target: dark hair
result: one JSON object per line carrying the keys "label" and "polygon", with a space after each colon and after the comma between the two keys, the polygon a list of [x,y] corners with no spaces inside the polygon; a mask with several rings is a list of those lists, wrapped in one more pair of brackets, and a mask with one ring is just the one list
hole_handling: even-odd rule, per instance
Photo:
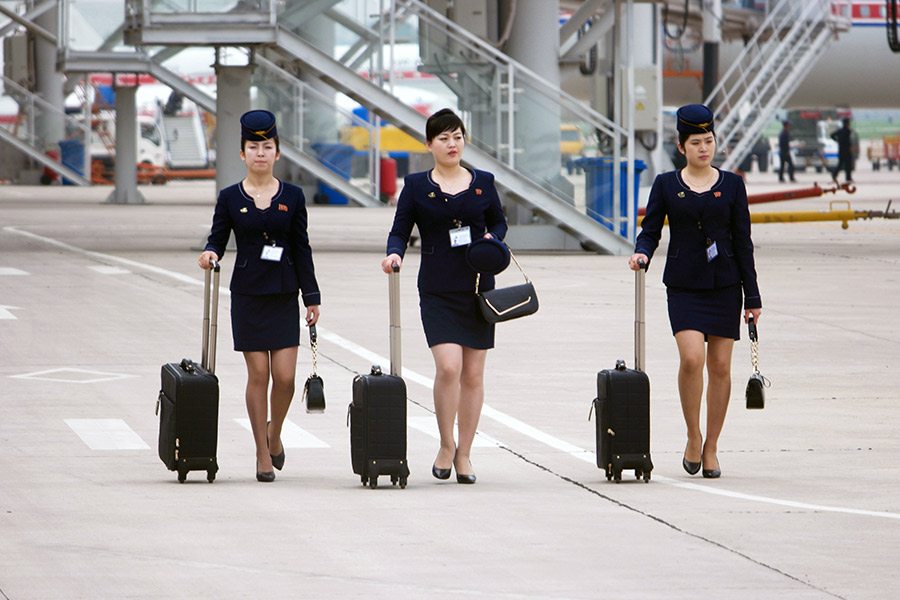
{"label": "dark hair", "polygon": [[[241,138],[241,151],[244,152],[246,143],[250,141],[270,141],[268,140],[248,140],[244,138]],[[279,138],[280,137],[276,136],[270,139],[275,142],[276,152],[280,152],[280,143]]]}
{"label": "dark hair", "polygon": [[459,129],[465,138],[466,130],[461,118],[450,109],[446,108],[438,111],[431,115],[426,122],[426,127],[425,132],[427,141],[430,142],[436,137],[445,132],[451,132]]}
{"label": "dark hair", "polygon": [[[679,145],[683,147],[688,139],[691,135],[706,135],[703,133],[695,132],[691,133],[683,132],[679,132],[678,137]],[[710,130],[708,133],[712,134],[714,138],[714,141],[718,142],[717,141],[714,131]]]}

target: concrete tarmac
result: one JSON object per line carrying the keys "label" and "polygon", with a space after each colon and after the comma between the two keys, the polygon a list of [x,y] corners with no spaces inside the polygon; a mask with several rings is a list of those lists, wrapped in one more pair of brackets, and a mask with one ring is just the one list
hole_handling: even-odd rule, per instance
{"label": "concrete tarmac", "polygon": [[[437,448],[432,402],[433,363],[419,322],[416,283],[418,254],[411,251],[402,274],[403,365],[409,389],[409,486],[401,491],[383,477],[377,490],[364,489],[351,470],[346,417],[352,378],[388,356],[387,278],[377,269],[393,210],[310,206],[310,231],[323,298],[319,363],[329,406],[324,414],[307,414],[297,395],[289,417],[286,466],[272,485],[255,482],[252,439],[245,426],[243,358],[232,350],[227,287],[233,253],[224,257],[217,371],[221,384],[218,479],[211,486],[195,471],[182,486],[157,458],[159,365],[200,354],[202,276],[195,259],[212,217],[213,183],[201,182],[142,188],[148,204],[133,206],[103,204],[110,188],[0,187],[0,599],[139,598],[366,598],[881,599],[897,597],[900,586],[900,438],[898,424],[900,333],[900,221],[853,221],[846,231],[837,223],[765,224],[753,228],[764,310],[760,325],[760,369],[772,383],[762,412],[743,407],[744,384],[752,369],[746,334],[734,349],[732,404],[720,444],[721,480],[687,476],[680,466],[686,438],[676,387],[677,354],[666,315],[662,249],[647,278],[647,366],[652,388],[652,482],[609,483],[594,463],[595,423],[587,420],[598,371],[633,357],[633,277],[623,258],[580,253],[528,253],[519,257],[540,294],[541,310],[532,317],[498,325],[497,346],[488,356],[485,409],[472,461],[479,480],[473,487],[435,480],[429,473]],[[858,172],[859,192],[846,198],[858,209],[881,210],[897,193],[900,175]],[[751,210],[826,209],[830,197],[755,206]],[[778,188],[773,174],[750,174],[750,193]],[[305,338],[297,371],[298,391],[311,367]],[[497,282],[512,285],[519,275],[511,268]],[[812,173],[797,175],[801,182],[826,181]]]}

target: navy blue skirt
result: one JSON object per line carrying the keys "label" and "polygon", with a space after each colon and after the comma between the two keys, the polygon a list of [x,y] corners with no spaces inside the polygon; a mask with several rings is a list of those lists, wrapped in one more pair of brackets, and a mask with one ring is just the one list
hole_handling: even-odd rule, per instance
{"label": "navy blue skirt", "polygon": [[451,343],[475,349],[489,349],[494,347],[494,325],[485,321],[480,312],[474,292],[431,293],[420,292],[420,312],[428,347],[443,343]]}
{"label": "navy blue skirt", "polygon": [[683,330],[695,330],[710,335],[739,340],[743,299],[741,285],[735,285],[728,287],[704,290],[667,287],[668,311],[673,334]]}
{"label": "navy blue skirt", "polygon": [[282,294],[258,295],[231,293],[231,319],[235,351],[267,351],[290,347],[299,346],[300,324],[298,292]]}

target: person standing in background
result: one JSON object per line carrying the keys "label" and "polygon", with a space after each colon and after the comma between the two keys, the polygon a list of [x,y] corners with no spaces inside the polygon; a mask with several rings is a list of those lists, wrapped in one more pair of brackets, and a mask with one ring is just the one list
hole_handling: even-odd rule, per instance
{"label": "person standing in background", "polygon": [[796,182],[794,174],[794,166],[791,154],[791,145],[790,122],[785,120],[781,131],[779,135],[779,146],[780,166],[778,174],[779,178],[779,182],[784,182],[784,174],[785,166],[787,166],[789,178],[791,182]]}

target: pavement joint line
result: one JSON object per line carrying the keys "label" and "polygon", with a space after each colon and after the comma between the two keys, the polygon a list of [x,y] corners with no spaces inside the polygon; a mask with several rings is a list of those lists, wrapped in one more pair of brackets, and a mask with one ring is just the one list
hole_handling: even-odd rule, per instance
{"label": "pavement joint line", "polygon": [[[765,503],[820,512],[829,512],[900,520],[900,514],[888,512],[819,505],[741,493],[713,487],[684,482],[657,475],[655,480],[682,489],[749,501]],[[594,453],[555,437],[485,404],[481,414],[525,435],[585,462],[595,463]],[[203,281],[180,273],[133,260],[88,250],[10,226],[4,226],[4,230],[101,261],[111,261],[125,264],[194,285],[203,285]],[[319,327],[319,336],[375,364],[390,364],[388,359],[335,333]],[[433,379],[403,367],[402,377],[433,390]],[[220,287],[220,294],[230,295],[230,290]]]}
{"label": "pavement joint line", "polygon": [[[592,488],[586,484],[559,473],[529,458],[503,444],[503,449],[527,463],[579,488],[620,507],[638,514],[654,521],[677,532],[694,538],[738,556],[750,562],[817,591],[841,600],[847,600],[846,598],[822,588],[800,578],[750,556],[738,550],[699,534],[681,528],[665,519],[639,509],[622,501],[606,495]],[[666,480],[667,478],[657,476],[658,479]]]}

